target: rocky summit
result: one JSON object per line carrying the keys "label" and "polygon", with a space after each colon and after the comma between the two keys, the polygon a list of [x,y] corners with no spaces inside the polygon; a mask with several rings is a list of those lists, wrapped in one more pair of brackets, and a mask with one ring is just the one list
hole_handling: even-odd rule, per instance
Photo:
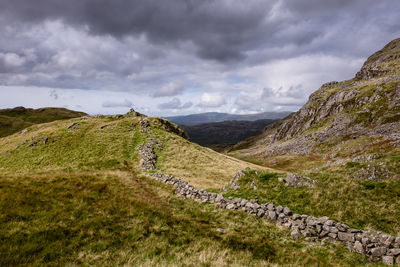
{"label": "rocky summit", "polygon": [[314,154],[332,158],[344,158],[367,152],[389,152],[400,145],[400,38],[392,41],[381,50],[370,56],[361,69],[353,79],[340,82],[328,82],[311,95],[307,103],[297,112],[274,124],[267,127],[263,133],[236,145],[234,149],[245,155],[262,158],[287,154],[309,155]]}

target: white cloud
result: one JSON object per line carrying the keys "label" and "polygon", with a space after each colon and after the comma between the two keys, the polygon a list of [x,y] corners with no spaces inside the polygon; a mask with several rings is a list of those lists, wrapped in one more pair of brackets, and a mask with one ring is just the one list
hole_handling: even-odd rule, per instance
{"label": "white cloud", "polygon": [[185,109],[189,108],[194,104],[191,102],[190,101],[183,104],[182,103],[179,98],[173,98],[173,99],[169,101],[164,103],[160,103],[158,106],[159,109],[166,110],[174,110]]}
{"label": "white cloud", "polygon": [[133,105],[134,104],[130,101],[126,99],[125,99],[122,101],[117,100],[115,101],[109,100],[102,103],[102,107],[107,108],[124,107],[131,108]]}
{"label": "white cloud", "polygon": [[174,96],[184,93],[185,87],[181,84],[171,82],[166,85],[162,86],[161,88],[157,89],[153,95],[155,97]]}
{"label": "white cloud", "polygon": [[296,94],[303,88],[299,85],[296,90],[298,90],[294,96],[290,90],[284,91],[280,88],[276,90],[269,88],[265,88],[249,92],[244,91],[239,94],[236,99],[234,103],[238,110],[248,112],[278,111],[278,110],[291,111],[299,109],[306,100],[304,96],[308,96],[303,92],[301,96]]}
{"label": "white cloud", "polygon": [[220,93],[203,93],[200,101],[199,106],[204,107],[213,108],[220,107],[226,104],[226,100],[224,95]]}
{"label": "white cloud", "polygon": [[2,59],[5,65],[11,67],[19,67],[25,64],[26,63],[26,59],[23,57],[22,57],[15,53],[0,53],[0,59]]}

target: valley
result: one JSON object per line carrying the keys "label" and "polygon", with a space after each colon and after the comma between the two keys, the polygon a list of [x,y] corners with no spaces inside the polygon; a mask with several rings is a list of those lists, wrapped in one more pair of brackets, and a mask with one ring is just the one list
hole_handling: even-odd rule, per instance
{"label": "valley", "polygon": [[[132,110],[124,115],[90,115],[72,112],[58,117],[48,115],[41,117],[17,116],[18,126],[7,129],[13,122],[2,123],[4,135],[0,140],[0,265],[53,265],[230,266],[310,265],[315,266],[369,266],[400,264],[400,120],[400,39],[396,39],[370,57],[352,80],[327,83],[309,97],[309,101],[298,111],[278,121],[228,122],[216,122],[181,128],[166,119],[145,116]],[[211,137],[213,130],[224,144],[234,142],[250,134],[254,123],[269,124],[256,129],[261,133],[238,143],[222,154],[192,142],[187,136],[195,136],[191,129],[196,126],[197,142],[214,142]],[[0,113],[9,117],[13,109]],[[25,114],[28,109],[16,108]]]}

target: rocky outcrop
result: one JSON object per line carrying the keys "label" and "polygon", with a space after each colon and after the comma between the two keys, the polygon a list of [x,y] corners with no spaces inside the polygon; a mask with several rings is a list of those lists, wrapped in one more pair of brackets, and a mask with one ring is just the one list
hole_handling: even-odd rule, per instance
{"label": "rocky outcrop", "polygon": [[392,41],[384,47],[384,48],[373,55],[366,61],[361,69],[355,76],[356,79],[370,79],[378,77],[383,76],[389,72],[390,70],[385,63],[388,63],[395,60],[400,58],[400,38]]}
{"label": "rocky outcrop", "polygon": [[284,178],[278,178],[278,181],[285,183],[286,186],[291,187],[314,187],[314,186],[316,183],[316,181],[309,178],[298,175],[296,174],[290,173]]}
{"label": "rocky outcrop", "polygon": [[140,118],[139,122],[140,128],[141,126],[140,132],[145,133],[151,134],[149,133],[151,133],[150,124],[147,118]]}
{"label": "rocky outcrop", "polygon": [[245,169],[240,171],[236,173],[236,174],[231,180],[229,183],[229,188],[233,190],[241,189],[240,188],[239,184],[238,186],[238,181],[241,177],[245,176],[245,172],[248,168]]}
{"label": "rocky outcrop", "polygon": [[184,130],[183,130],[178,126],[172,123],[167,120],[159,118],[158,117],[156,123],[157,123],[159,127],[167,131],[175,134],[188,140],[190,140],[188,136]]}
{"label": "rocky outcrop", "polygon": [[354,139],[366,136],[389,141],[398,146],[400,142],[400,39],[396,39],[368,59],[361,70],[354,79],[348,81],[327,83],[311,95],[308,101],[300,110],[281,121],[266,128],[262,134],[237,145],[235,149],[240,149],[242,153],[262,157],[274,156],[286,154],[302,154],[321,153],[321,145],[334,143],[338,143],[343,140]]}
{"label": "rocky outcrop", "polygon": [[135,111],[132,107],[126,115],[125,113],[125,117],[143,117],[146,116],[142,114],[136,111]]}

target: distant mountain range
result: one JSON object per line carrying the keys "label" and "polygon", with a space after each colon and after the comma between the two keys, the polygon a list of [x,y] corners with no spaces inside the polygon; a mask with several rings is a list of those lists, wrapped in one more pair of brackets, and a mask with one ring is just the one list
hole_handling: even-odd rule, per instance
{"label": "distant mountain range", "polygon": [[176,124],[181,125],[193,125],[203,123],[209,123],[227,121],[252,121],[268,119],[269,120],[276,120],[281,119],[289,115],[292,112],[285,111],[280,112],[266,112],[254,114],[250,114],[240,115],[224,113],[212,112],[203,113],[186,115],[187,116],[181,116],[163,117],[166,119]]}
{"label": "distant mountain range", "polygon": [[201,145],[210,147],[217,151],[221,151],[225,148],[233,145],[249,137],[260,134],[266,126],[276,121],[276,120],[263,119],[265,120],[247,121],[228,121],[208,123],[204,123],[193,125],[182,125],[180,126],[188,135],[192,141]]}

